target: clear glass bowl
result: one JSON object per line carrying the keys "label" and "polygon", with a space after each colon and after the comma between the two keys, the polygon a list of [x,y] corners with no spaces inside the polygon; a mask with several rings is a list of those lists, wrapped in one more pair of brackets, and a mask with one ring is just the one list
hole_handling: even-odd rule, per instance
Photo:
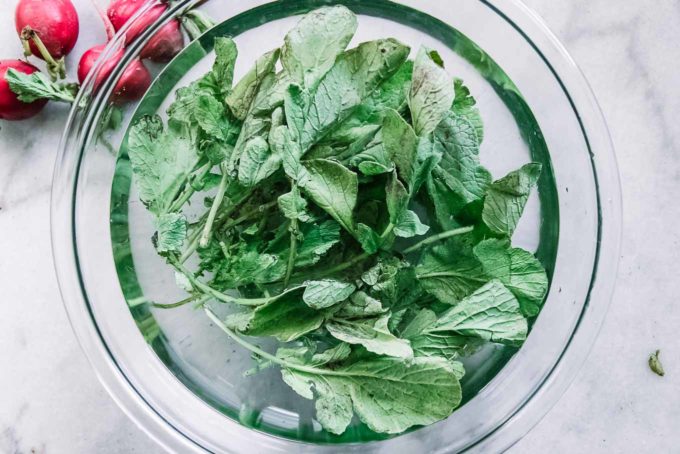
{"label": "clear glass bowl", "polygon": [[[127,414],[168,450],[179,452],[415,452],[502,451],[517,441],[549,410],[576,374],[596,336],[608,306],[616,272],[621,224],[620,191],[614,154],[604,121],[587,83],[565,50],[535,15],[517,0],[466,0],[340,1],[286,0],[269,3],[257,0],[184,0],[173,3],[164,16],[126,49],[123,59],[94,91],[94,82],[105,68],[97,65],[83,87],[65,131],[55,169],[52,205],[53,250],[62,294],[73,328],[102,383]],[[142,114],[164,112],[176,88],[189,82],[210,67],[213,38],[219,35],[232,35],[240,48],[236,72],[242,74],[257,56],[279,43],[298,15],[322,5],[343,3],[360,15],[356,41],[393,36],[415,48],[423,44],[439,50],[451,74],[463,78],[479,102],[487,130],[481,160],[498,177],[532,159],[543,163],[544,173],[513,241],[535,252],[548,270],[551,286],[545,305],[522,349],[486,348],[468,360],[470,371],[463,381],[464,404],[445,421],[395,437],[379,436],[357,422],[341,437],[322,432],[310,405],[284,386],[275,369],[244,379],[242,373],[251,366],[249,354],[238,349],[198,311],[185,307],[170,311],[153,310],[147,302],[174,302],[180,295],[171,270],[157,257],[150,240],[154,226],[137,196],[125,150],[127,126]],[[197,5],[220,24],[190,44],[169,64],[153,66],[155,81],[142,101],[125,107],[121,125],[115,130],[106,129],[108,99],[124,69],[161,25]],[[122,48],[124,29],[111,41],[103,58]]]}

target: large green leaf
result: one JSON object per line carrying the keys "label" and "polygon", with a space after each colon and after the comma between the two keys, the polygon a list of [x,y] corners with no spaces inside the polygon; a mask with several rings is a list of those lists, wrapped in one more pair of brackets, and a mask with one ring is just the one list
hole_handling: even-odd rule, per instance
{"label": "large green leaf", "polygon": [[351,420],[350,404],[360,419],[376,432],[395,434],[414,426],[430,424],[445,418],[459,405],[462,397],[457,370],[451,362],[438,358],[418,357],[409,362],[389,357],[376,357],[357,361],[347,365],[336,366],[332,369],[320,368],[315,372],[284,367],[282,374],[284,381],[305,398],[317,397],[317,416],[326,429],[335,433],[342,433]]}
{"label": "large green leaf", "polygon": [[453,305],[483,285],[489,280],[478,260],[470,252],[466,246],[460,246],[458,242],[450,241],[445,244],[431,249],[424,254],[416,270],[417,277],[423,288],[444,303]]}
{"label": "large green leaf", "polygon": [[424,136],[433,131],[451,108],[455,97],[454,86],[451,82],[451,78],[441,66],[441,59],[436,52],[426,48],[421,48],[418,53],[415,62],[409,99],[409,103],[415,131],[419,136]]}
{"label": "large green leaf", "polygon": [[524,315],[529,317],[537,315],[543,303],[549,285],[547,275],[541,264],[532,253],[519,248],[511,248],[508,240],[489,239],[481,242],[474,249],[474,253],[486,274],[490,277],[499,279],[518,299]]}
{"label": "large green leaf", "polygon": [[487,189],[491,183],[491,174],[479,163],[479,152],[480,140],[473,125],[465,117],[449,112],[434,131],[434,146],[440,152],[442,157],[440,162],[428,180],[428,192],[433,203],[438,222],[445,229],[454,228],[455,222],[452,218],[462,211],[467,205],[483,199]]}
{"label": "large green leaf", "polygon": [[515,229],[522,214],[532,189],[537,184],[541,171],[541,163],[530,163],[494,182],[488,189],[482,213],[482,218],[485,224],[495,233],[511,236]]}
{"label": "large green leaf", "polygon": [[128,140],[128,152],[133,172],[135,176],[141,199],[150,210],[157,215],[166,213],[177,195],[198,163],[199,158],[193,145],[188,139],[177,135],[171,130],[166,132],[159,116],[144,116],[131,128]]}
{"label": "large green leaf", "polygon": [[306,304],[312,308],[317,309],[324,309],[344,301],[349,298],[356,289],[354,284],[331,279],[323,279],[325,280],[305,281],[305,290],[303,294],[303,299]]}
{"label": "large green leaf", "polygon": [[367,350],[377,354],[403,358],[412,358],[413,352],[408,341],[404,339],[400,339],[390,332],[388,328],[389,314],[385,314],[375,318],[371,318],[355,320],[332,319],[325,326],[329,333],[334,337],[342,341],[352,344],[356,344],[364,346]]}
{"label": "large green leaf", "polygon": [[310,177],[305,183],[303,190],[312,201],[329,214],[349,232],[354,232],[353,211],[356,205],[358,189],[358,180],[355,174],[338,162],[324,159],[308,161],[305,165]]}
{"label": "large green leaf", "polygon": [[302,87],[313,90],[321,79],[333,66],[338,56],[343,52],[355,33],[357,26],[356,16],[344,6],[322,7],[305,15],[294,28],[289,31],[285,37],[281,53],[281,61],[292,82],[296,83]]}
{"label": "large green leaf", "polygon": [[335,127],[337,123],[346,119],[365,97],[372,93],[382,82],[392,76],[405,61],[410,49],[392,38],[363,43],[339,56],[334,66],[322,79],[310,100],[301,141],[302,150],[306,151]]}
{"label": "large green leaf", "polygon": [[527,322],[521,313],[519,303],[512,293],[498,280],[492,280],[456,305],[439,316],[436,322],[425,329],[423,333],[451,333],[467,337],[474,337],[496,343],[515,345],[520,345],[526,338],[528,329]]}
{"label": "large green leaf", "polygon": [[245,120],[249,112],[259,90],[264,78],[272,74],[280,53],[279,49],[274,50],[266,53],[257,60],[254,65],[234,87],[230,94],[226,97],[226,102],[234,116],[241,120]]}
{"label": "large green leaf", "polygon": [[309,307],[302,301],[302,292],[294,289],[287,292],[280,297],[271,302],[256,308],[245,315],[239,314],[238,318],[227,319],[227,323],[242,333],[251,336],[274,337],[283,342],[290,342],[320,327],[325,319],[323,313]]}

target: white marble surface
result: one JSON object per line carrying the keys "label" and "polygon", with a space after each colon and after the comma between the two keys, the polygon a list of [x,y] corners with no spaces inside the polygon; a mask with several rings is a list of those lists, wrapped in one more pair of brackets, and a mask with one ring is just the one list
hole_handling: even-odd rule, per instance
{"label": "white marble surface", "polygon": [[[625,228],[618,285],[606,323],[590,357],[570,389],[542,422],[510,451],[514,453],[637,452],[678,452],[680,448],[680,345],[676,332],[680,327],[680,308],[675,299],[680,287],[676,274],[680,235],[675,226],[680,213],[677,195],[680,191],[680,79],[677,74],[680,63],[680,2],[676,0],[526,0],[545,20],[570,51],[590,81],[607,118],[617,150],[623,184]],[[97,381],[74,338],[59,297],[50,252],[49,225],[49,192],[56,145],[66,117],[66,107],[53,105],[32,121],[1,125],[0,136],[0,398],[0,453],[86,453],[161,452],[151,440],[122,414]],[[14,0],[0,0],[0,58],[12,58],[21,54],[13,29]],[[75,0],[83,25],[76,55],[104,38],[89,0]],[[646,367],[647,354],[661,347],[667,374],[663,379],[652,374]]]}

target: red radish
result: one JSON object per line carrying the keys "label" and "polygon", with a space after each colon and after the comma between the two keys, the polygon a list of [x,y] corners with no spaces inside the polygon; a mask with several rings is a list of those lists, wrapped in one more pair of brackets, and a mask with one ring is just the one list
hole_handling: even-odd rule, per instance
{"label": "red radish", "polygon": [[147,58],[155,62],[162,63],[168,62],[180,52],[184,46],[184,38],[180,28],[180,24],[178,20],[172,20],[161,27],[159,31],[152,37],[140,53],[140,57],[144,59]]}
{"label": "red radish", "polygon": [[129,102],[141,99],[151,84],[151,75],[140,59],[136,59],[128,65],[114,90],[113,98],[114,102],[118,103]]}
{"label": "red radish", "polygon": [[[82,55],[78,65],[77,74],[79,82],[82,84],[99,57],[107,45],[103,44],[91,48]],[[96,90],[107,77],[108,77],[115,66],[120,60],[123,54],[123,50],[121,49],[115,52],[105,64],[98,74],[94,83],[94,89]]]}
{"label": "red radish", "polygon": [[[107,15],[113,26],[116,31],[123,27],[123,26],[148,0],[113,0],[107,9]],[[160,9],[160,12],[150,21],[146,23],[147,26],[157,18],[158,18],[165,8],[164,5],[156,5],[149,11],[144,16],[152,15],[152,11],[156,11]]]}
{"label": "red radish", "polygon": [[[67,55],[75,46],[79,33],[79,22],[77,13],[70,0],[19,0],[15,13],[15,27],[20,36],[27,26],[36,32],[48,53],[53,59],[57,60]],[[36,43],[31,40],[29,49],[36,57],[48,60]]]}
{"label": "red radish", "polygon": [[[149,41],[140,54],[141,58],[147,58],[157,62],[166,62],[173,58],[182,48],[184,44],[184,38],[181,31],[178,19],[173,19],[162,27]],[[120,30],[141,7],[145,5],[146,0],[114,0],[107,9],[107,16],[116,31]],[[146,30],[167,10],[168,6],[164,4],[158,4],[152,7],[134,22],[126,34],[126,44],[130,43]]]}
{"label": "red radish", "polygon": [[27,103],[20,101],[15,93],[11,91],[8,83],[5,78],[8,69],[12,69],[27,74],[31,74],[39,70],[36,67],[26,62],[18,60],[0,60],[0,119],[7,120],[23,120],[34,116],[41,111],[47,102],[47,100],[37,100],[31,103]]}
{"label": "red radish", "polygon": [[[120,104],[125,102],[139,100],[144,94],[151,83],[151,75],[147,69],[139,59],[134,59],[124,71],[115,88],[112,97],[113,102]],[[92,48],[85,52],[81,58],[78,67],[78,78],[81,84],[107,45],[100,45]],[[123,49],[117,51],[107,60],[95,79],[94,87],[95,91],[108,76],[121,59],[123,55]]]}

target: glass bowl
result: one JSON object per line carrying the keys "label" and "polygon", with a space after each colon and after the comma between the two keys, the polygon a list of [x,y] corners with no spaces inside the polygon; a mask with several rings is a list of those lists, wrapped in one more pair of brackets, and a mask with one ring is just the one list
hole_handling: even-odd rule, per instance
{"label": "glass bowl", "polygon": [[[163,16],[126,48],[123,57],[115,67],[98,63],[84,84],[67,125],[56,164],[52,200],[53,251],[63,299],[74,330],[100,380],[125,412],[166,449],[177,452],[405,452],[504,451],[531,429],[564,392],[587,355],[607,311],[616,273],[621,227],[620,189],[614,153],[602,115],[584,78],[562,46],[531,11],[517,0],[404,0],[342,1],[300,0],[266,1],[183,0],[174,2]],[[470,371],[463,381],[464,404],[444,421],[393,437],[379,436],[357,421],[341,436],[328,435],[313,418],[312,406],[282,385],[275,369],[244,379],[243,372],[251,367],[250,355],[238,349],[200,312],[186,306],[172,311],[153,309],[151,301],[169,303],[181,298],[172,272],[156,254],[150,240],[154,230],[150,217],[138,199],[125,149],[127,127],[140,115],[164,112],[177,87],[188,83],[210,67],[214,36],[232,35],[239,47],[238,77],[259,54],[278,44],[299,15],[326,4],[344,4],[359,15],[359,30],[354,42],[391,35],[416,48],[423,44],[439,50],[450,74],[463,78],[478,101],[488,131],[481,152],[483,163],[498,177],[530,160],[542,162],[544,174],[512,241],[534,252],[548,270],[551,290],[523,348],[487,347],[467,360]],[[197,6],[219,24],[191,42],[169,64],[153,65],[154,83],[141,101],[124,106],[118,127],[112,128],[109,99],[123,71],[162,25]],[[101,61],[123,47],[125,28],[110,43]]]}

